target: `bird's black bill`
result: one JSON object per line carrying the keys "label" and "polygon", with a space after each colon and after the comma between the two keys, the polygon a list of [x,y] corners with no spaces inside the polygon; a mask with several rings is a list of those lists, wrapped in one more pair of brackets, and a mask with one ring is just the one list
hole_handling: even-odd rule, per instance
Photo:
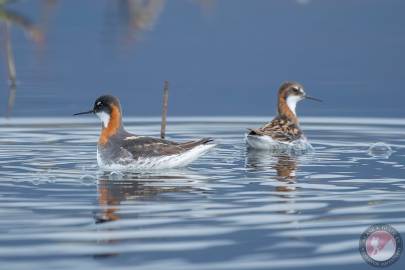
{"label": "bird's black bill", "polygon": [[321,101],[323,100],[319,99],[313,97],[307,96],[305,96],[306,99],[313,100],[319,102],[323,102]]}
{"label": "bird's black bill", "polygon": [[94,113],[94,110],[89,110],[91,111],[82,112],[73,114],[74,116],[78,115],[82,115]]}

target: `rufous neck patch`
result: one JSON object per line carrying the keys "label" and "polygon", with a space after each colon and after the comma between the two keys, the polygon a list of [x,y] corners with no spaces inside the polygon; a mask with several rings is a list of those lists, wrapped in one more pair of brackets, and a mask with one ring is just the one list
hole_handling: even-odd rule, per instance
{"label": "rufous neck patch", "polygon": [[103,127],[102,131],[99,138],[99,143],[103,145],[107,143],[109,141],[110,137],[117,133],[121,125],[121,114],[119,109],[116,105],[112,105],[112,108],[109,122],[108,123],[107,127]]}
{"label": "rufous neck patch", "polygon": [[294,113],[292,112],[284,98],[280,97],[279,99],[278,106],[278,112],[280,116],[284,116],[296,124],[298,124],[298,119]]}

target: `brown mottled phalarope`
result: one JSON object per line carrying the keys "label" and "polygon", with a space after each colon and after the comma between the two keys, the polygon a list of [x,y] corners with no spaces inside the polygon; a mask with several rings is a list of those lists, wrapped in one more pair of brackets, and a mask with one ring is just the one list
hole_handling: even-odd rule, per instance
{"label": "brown mottled phalarope", "polygon": [[303,89],[301,84],[294,82],[286,82],[281,85],[278,94],[278,114],[272,121],[257,129],[249,129],[249,132],[246,137],[246,141],[249,147],[256,149],[260,149],[277,150],[298,142],[309,145],[299,125],[299,121],[296,112],[296,106],[298,102],[304,99],[309,99],[317,101],[321,101],[321,100],[308,96]]}

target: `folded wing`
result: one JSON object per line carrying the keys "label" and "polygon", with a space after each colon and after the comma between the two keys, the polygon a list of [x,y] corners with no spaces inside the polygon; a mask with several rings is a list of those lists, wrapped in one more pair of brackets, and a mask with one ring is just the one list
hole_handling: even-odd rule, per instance
{"label": "folded wing", "polygon": [[269,136],[275,140],[282,141],[287,141],[285,142],[296,140],[302,136],[302,132],[298,125],[292,122],[282,118],[276,118],[269,123],[268,123],[262,127],[257,129],[250,129],[249,135],[264,136]]}
{"label": "folded wing", "polygon": [[138,156],[146,157],[152,157],[170,155],[178,155],[190,150],[199,145],[206,144],[212,141],[212,139],[206,138],[194,141],[191,141],[183,143],[179,143],[167,140],[157,138],[145,137],[129,137],[130,139],[125,140],[121,147],[133,155],[133,157],[140,157]]}

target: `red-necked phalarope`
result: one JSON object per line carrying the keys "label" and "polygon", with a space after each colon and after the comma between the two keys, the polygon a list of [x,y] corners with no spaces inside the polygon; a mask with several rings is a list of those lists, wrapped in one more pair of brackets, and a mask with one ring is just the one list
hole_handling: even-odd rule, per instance
{"label": "red-necked phalarope", "polygon": [[213,139],[207,138],[181,143],[155,138],[140,136],[129,133],[124,128],[122,122],[122,111],[118,98],[109,95],[105,95],[98,98],[95,102],[92,110],[75,114],[76,115],[89,114],[93,113],[97,115],[102,122],[102,128],[97,147],[97,161],[99,166],[103,168],[115,170],[164,169],[182,167],[187,165],[216,145],[210,143]]}
{"label": "red-necked phalarope", "polygon": [[322,101],[320,100],[309,96],[304,92],[302,84],[294,82],[286,82],[281,85],[278,94],[278,114],[272,121],[257,129],[249,129],[250,131],[246,137],[247,144],[252,148],[256,149],[281,150],[289,147],[290,146],[297,146],[302,148],[311,147],[307,141],[299,125],[298,119],[296,115],[296,104],[303,99],[309,99],[317,101]]}

